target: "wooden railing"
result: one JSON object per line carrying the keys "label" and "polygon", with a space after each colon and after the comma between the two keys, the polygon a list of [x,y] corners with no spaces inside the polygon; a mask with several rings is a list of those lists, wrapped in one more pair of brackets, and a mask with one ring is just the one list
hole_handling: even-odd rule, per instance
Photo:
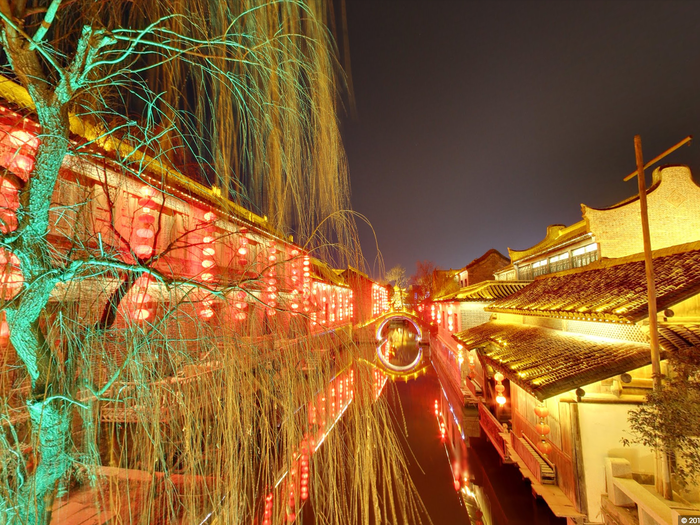
{"label": "wooden railing", "polygon": [[478,404],[479,409],[480,423],[482,428],[497,451],[503,460],[505,461],[510,459],[508,453],[505,441],[501,434],[504,430],[500,423],[490,411],[486,407],[482,402]]}
{"label": "wooden railing", "polygon": [[[570,501],[575,502],[578,506],[578,500],[576,486],[576,480],[573,462],[571,457],[553,445],[552,450],[548,455],[548,459],[556,466],[557,484],[562,490]],[[533,425],[517,412],[514,412],[512,416],[514,430],[517,434],[521,433],[529,438],[533,442],[538,441],[539,436]]]}
{"label": "wooden railing", "polygon": [[555,465],[537,452],[536,445],[524,436],[518,437],[512,432],[511,437],[512,445],[516,453],[525,463],[527,467],[533,474],[540,484],[556,484],[556,470]]}

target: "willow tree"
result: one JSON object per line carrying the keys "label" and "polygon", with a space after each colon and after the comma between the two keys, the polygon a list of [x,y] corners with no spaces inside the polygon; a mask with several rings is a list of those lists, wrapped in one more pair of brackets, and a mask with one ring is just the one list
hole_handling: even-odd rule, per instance
{"label": "willow tree", "polygon": [[[336,120],[337,74],[332,42],[325,24],[328,8],[317,0],[245,0],[213,2],[193,0],[138,2],[127,0],[0,0],[0,23],[5,75],[25,87],[40,128],[33,169],[20,185],[16,226],[0,235],[0,246],[15,257],[23,278],[21,290],[3,304],[13,346],[30,379],[31,391],[26,400],[34,452],[32,469],[23,471],[21,480],[0,495],[0,522],[46,523],[58,484],[75,460],[68,451],[75,397],[64,356],[53,349],[41,321],[50,298],[60,283],[70,282],[91,268],[112,263],[125,283],[103,308],[116,308],[131,285],[153,263],[150,255],[131,253],[128,260],[106,262],[78,252],[59,258],[47,241],[53,196],[64,159],[98,157],[108,150],[124,170],[139,177],[146,157],[152,165],[174,166],[218,188],[222,195],[268,217],[271,225],[306,242],[352,244],[354,229],[341,212],[348,204],[348,186],[343,153]],[[90,327],[93,332],[109,328],[109,322]],[[73,140],[77,125],[85,140]],[[349,509],[364,502],[349,502]],[[60,381],[57,370],[65,371]]]}

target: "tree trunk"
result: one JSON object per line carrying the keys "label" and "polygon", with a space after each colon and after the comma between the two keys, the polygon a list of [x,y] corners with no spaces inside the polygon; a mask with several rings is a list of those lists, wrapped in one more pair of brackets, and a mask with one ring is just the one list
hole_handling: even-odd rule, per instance
{"label": "tree trunk", "polygon": [[54,100],[34,100],[42,127],[42,138],[30,179],[21,191],[20,199],[18,235],[10,243],[12,251],[19,259],[24,282],[21,292],[7,308],[7,320],[11,330],[10,339],[17,354],[28,370],[32,385],[31,395],[27,401],[31,431],[31,447],[37,462],[34,472],[27,465],[27,479],[17,488],[14,514],[22,524],[47,524],[50,520],[51,509],[59,480],[65,475],[71,463],[69,453],[71,404],[65,400],[72,397],[72,378],[59,378],[56,358],[46,340],[39,323],[40,317],[48,304],[52,291],[59,280],[60,268],[56,268],[51,256],[47,239],[51,200],[61,166],[67,151],[69,124],[67,110]]}

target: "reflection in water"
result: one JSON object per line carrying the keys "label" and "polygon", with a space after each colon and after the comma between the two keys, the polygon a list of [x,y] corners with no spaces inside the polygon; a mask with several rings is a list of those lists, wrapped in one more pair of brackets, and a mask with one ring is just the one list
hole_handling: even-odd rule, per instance
{"label": "reflection in water", "polygon": [[402,321],[402,326],[391,329],[386,342],[390,345],[389,354],[389,363],[393,365],[401,367],[409,365],[416,359],[419,349],[416,339],[416,333],[412,326],[408,323]]}
{"label": "reflection in water", "polygon": [[[475,433],[461,427],[466,424],[463,407],[450,404],[434,370],[430,367],[429,373],[414,380],[395,382],[396,387],[408,428],[408,443],[418,464],[411,473],[434,524],[457,523],[479,525],[559,525],[567,522],[555,517],[543,501],[533,498],[530,485],[513,465],[503,465],[499,456],[487,440],[469,435],[479,435],[478,426]],[[388,358],[392,365],[402,366],[414,360],[419,349],[409,325],[392,326],[385,335],[392,348]],[[453,499],[458,494],[462,505],[455,505]]]}
{"label": "reflection in water", "polygon": [[381,336],[384,340],[381,344],[381,352],[383,357],[387,363],[395,367],[405,367],[414,363],[419,353],[418,335],[413,325],[408,321],[399,319],[391,321],[388,325],[386,330],[383,330]]}

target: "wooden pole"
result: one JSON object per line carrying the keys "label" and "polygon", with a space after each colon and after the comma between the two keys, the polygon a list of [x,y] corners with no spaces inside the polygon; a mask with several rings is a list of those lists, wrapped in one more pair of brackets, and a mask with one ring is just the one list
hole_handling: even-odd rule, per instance
{"label": "wooden pole", "polygon": [[[636,135],[634,139],[637,168],[637,175],[639,192],[646,275],[648,298],[649,327],[653,384],[654,391],[659,392],[662,386],[658,332],[656,295],[653,262],[650,238],[643,156],[640,136]],[[672,500],[673,496],[670,480],[670,473],[668,456],[662,444],[658,452],[661,456],[661,476],[657,477],[657,491],[660,487],[664,499]],[[661,478],[661,488],[658,482],[659,477]]]}
{"label": "wooden pole", "polygon": [[[668,155],[676,150],[685,144],[692,141],[692,135],[689,135],[681,141],[664,152],[645,164],[644,169],[649,167]],[[636,174],[637,176],[638,170],[626,176],[623,180],[628,181],[632,179]]]}

